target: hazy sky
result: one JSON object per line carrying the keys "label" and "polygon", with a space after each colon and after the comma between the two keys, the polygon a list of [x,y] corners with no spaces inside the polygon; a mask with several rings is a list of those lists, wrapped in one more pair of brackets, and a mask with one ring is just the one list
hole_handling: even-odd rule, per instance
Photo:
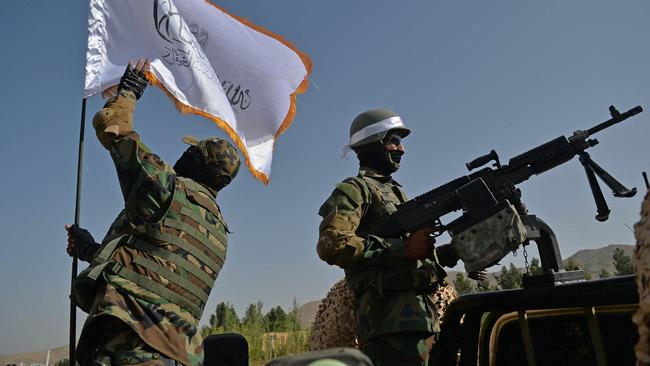
{"label": "hazy sky", "polygon": [[[218,200],[232,232],[227,261],[212,293],[204,319],[221,300],[233,303],[240,314],[248,303],[262,300],[265,311],[276,305],[289,306],[295,296],[300,304],[321,298],[343,272],[320,261],[315,252],[319,219],[316,212],[337,182],[356,173],[356,159],[340,160],[341,150],[347,140],[350,122],[357,114],[369,108],[388,107],[398,112],[413,132],[405,141],[406,155],[397,178],[412,197],[466,173],[464,163],[495,148],[503,161],[552,138],[594,125],[609,118],[607,107],[613,103],[622,111],[640,104],[650,109],[650,1],[418,1],[356,0],[303,1],[297,0],[219,1],[224,8],[282,35],[311,56],[314,66],[310,90],[298,98],[296,120],[276,144],[271,184],[265,187],[243,169],[233,185],[221,192]],[[86,45],[87,1],[21,1],[6,2],[0,12],[0,32],[4,37],[0,69],[4,87],[0,93],[3,142],[0,146],[0,165],[3,169],[0,230],[3,240],[0,250],[0,354],[44,349],[67,344],[70,259],[65,252],[64,224],[73,221],[77,148]],[[595,208],[582,167],[576,160],[521,185],[528,210],[544,219],[556,232],[565,257],[578,250],[616,243],[631,244],[635,241],[630,228],[637,220],[643,193],[631,199],[613,199],[606,190],[612,212],[609,222],[595,222]],[[180,139],[187,133],[200,137],[224,134],[206,119],[180,115],[162,93],[151,86],[138,104],[134,122],[143,139],[165,160],[172,164],[185,148]],[[99,242],[123,204],[111,159],[87,126],[81,222]],[[591,150],[591,157],[627,185],[644,190],[640,172],[649,169],[650,110],[596,136],[602,143]],[[88,120],[101,107],[102,99],[94,96],[88,103]],[[85,316],[79,311],[79,329]]]}

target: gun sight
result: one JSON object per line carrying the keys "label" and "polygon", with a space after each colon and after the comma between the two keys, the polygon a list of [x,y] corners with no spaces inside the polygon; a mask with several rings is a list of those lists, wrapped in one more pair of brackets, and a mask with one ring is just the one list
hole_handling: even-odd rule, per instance
{"label": "gun sight", "polygon": [[591,128],[586,131],[587,137],[592,135],[600,131],[624,120],[642,112],[643,110],[641,106],[637,106],[621,114],[613,105],[609,107],[610,114],[612,118],[606,121],[601,123],[596,126]]}

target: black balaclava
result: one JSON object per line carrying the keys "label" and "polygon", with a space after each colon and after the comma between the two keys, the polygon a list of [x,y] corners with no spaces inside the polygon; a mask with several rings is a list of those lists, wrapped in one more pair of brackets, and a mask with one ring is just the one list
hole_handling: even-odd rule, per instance
{"label": "black balaclava", "polygon": [[388,176],[395,172],[399,169],[402,155],[405,153],[400,150],[395,150],[389,151],[384,145],[382,141],[378,141],[355,148],[355,150],[361,166],[369,167],[375,169],[383,175]]}

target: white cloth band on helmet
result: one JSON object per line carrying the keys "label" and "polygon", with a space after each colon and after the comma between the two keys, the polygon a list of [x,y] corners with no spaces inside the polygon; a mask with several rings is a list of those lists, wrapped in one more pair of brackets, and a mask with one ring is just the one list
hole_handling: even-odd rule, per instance
{"label": "white cloth band on helmet", "polygon": [[358,131],[353,134],[350,138],[349,144],[343,147],[343,151],[342,158],[347,159],[347,153],[351,150],[351,146],[373,135],[396,128],[401,127],[405,127],[404,123],[399,116],[395,116],[377,122],[365,127]]}
{"label": "white cloth band on helmet", "polygon": [[350,137],[349,145],[351,146],[373,135],[399,127],[405,127],[404,124],[399,116],[395,116],[377,122],[368,126],[367,126],[356,132]]}

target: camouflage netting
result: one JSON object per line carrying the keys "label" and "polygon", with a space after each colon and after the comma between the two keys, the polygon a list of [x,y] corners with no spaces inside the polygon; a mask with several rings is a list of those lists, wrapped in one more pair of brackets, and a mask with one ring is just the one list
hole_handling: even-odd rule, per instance
{"label": "camouflage netting", "polygon": [[[347,347],[358,348],[358,344],[354,333],[356,323],[353,312],[353,294],[346,284],[345,279],[341,279],[332,287],[323,300],[320,305],[311,328],[310,343],[311,351],[322,350],[335,347]],[[436,306],[437,315],[441,320],[447,307],[458,295],[455,289],[449,285],[444,285],[432,297],[433,301]]]}
{"label": "camouflage netting", "polygon": [[441,325],[444,320],[444,315],[449,304],[456,299],[459,295],[453,286],[450,285],[445,282],[432,296],[432,300],[436,307],[436,312]]}
{"label": "camouflage netting", "polygon": [[635,348],[635,353],[640,365],[650,365],[650,193],[645,196],[642,206],[641,215],[641,219],[635,226],[635,234],[637,241],[634,255],[632,259],[634,270],[637,276],[636,281],[639,294],[639,309],[633,317],[633,321],[638,325],[640,338]]}

